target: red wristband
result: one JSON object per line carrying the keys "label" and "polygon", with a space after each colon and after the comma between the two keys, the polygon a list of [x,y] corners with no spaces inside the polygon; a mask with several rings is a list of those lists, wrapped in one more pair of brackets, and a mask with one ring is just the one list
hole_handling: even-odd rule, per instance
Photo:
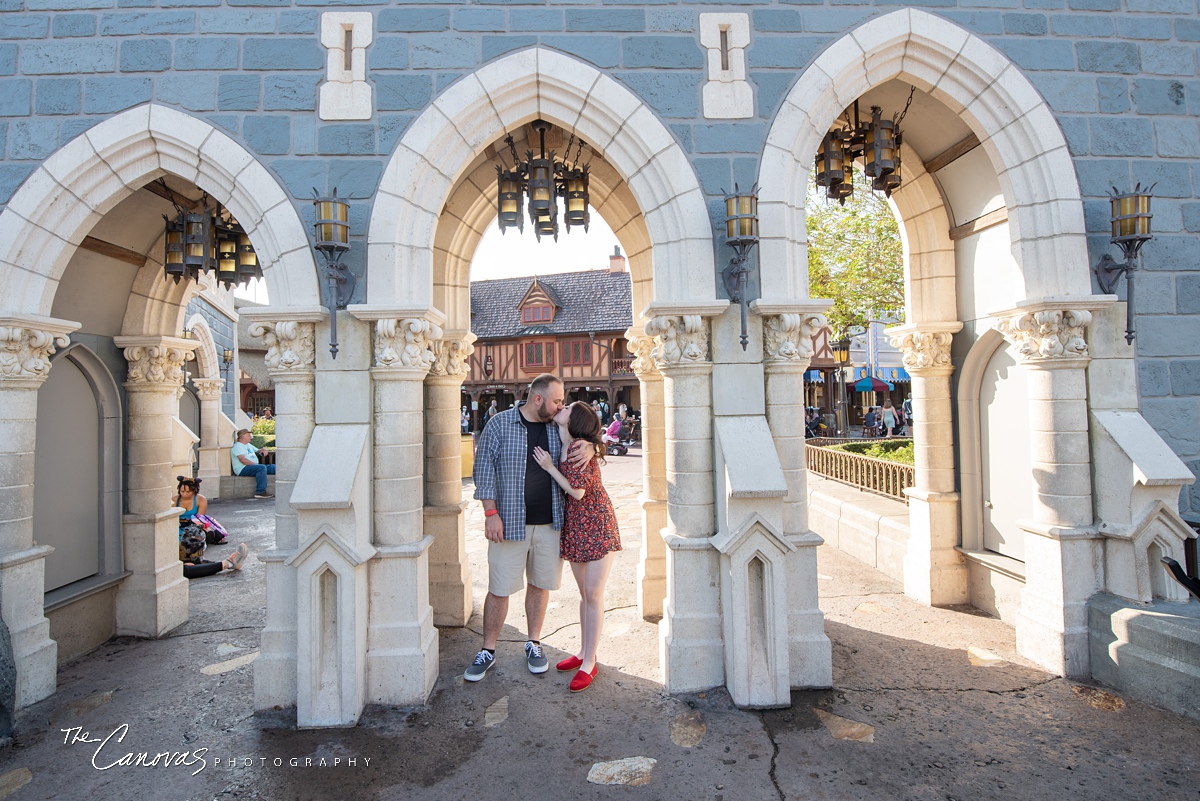
{"label": "red wristband", "polygon": [[499,514],[499,509],[488,509],[484,511],[485,517],[490,517]]}

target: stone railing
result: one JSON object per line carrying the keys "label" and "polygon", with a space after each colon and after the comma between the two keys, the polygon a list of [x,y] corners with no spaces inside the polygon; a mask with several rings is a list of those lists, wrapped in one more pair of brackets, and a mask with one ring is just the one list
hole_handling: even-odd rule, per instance
{"label": "stone railing", "polygon": [[895,499],[907,504],[908,499],[903,490],[915,484],[915,466],[892,461],[834,449],[828,446],[861,440],[821,438],[807,440],[806,445],[806,464],[808,471],[863,490]]}

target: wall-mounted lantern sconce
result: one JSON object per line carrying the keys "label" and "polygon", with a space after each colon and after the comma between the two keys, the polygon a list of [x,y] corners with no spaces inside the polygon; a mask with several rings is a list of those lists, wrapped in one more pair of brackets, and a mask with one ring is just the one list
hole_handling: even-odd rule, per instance
{"label": "wall-mounted lantern sconce", "polygon": [[224,348],[222,355],[222,363],[221,370],[223,378],[228,378],[228,373],[234,361],[234,353],[232,349]]}
{"label": "wall-mounted lantern sconce", "polygon": [[[195,341],[195,336],[193,332],[190,328],[184,328],[181,334],[181,338],[189,342]],[[185,387],[189,379],[189,376],[187,366],[187,359],[185,358],[183,362],[183,384]]]}
{"label": "wall-mounted lantern sconce", "polygon": [[741,335],[740,340],[743,350],[748,349],[746,284],[749,272],[749,254],[759,240],[757,209],[757,184],[753,185],[748,193],[742,194],[735,183],[735,192],[725,196],[726,212],[726,243],[735,251],[735,255],[721,273],[727,293],[731,301],[741,305]]}
{"label": "wall-mounted lantern sconce", "polygon": [[354,290],[356,279],[347,266],[340,263],[341,256],[350,249],[348,217],[348,203],[343,199],[338,199],[336,186],[331,196],[322,198],[314,187],[316,249],[324,256],[326,263],[325,276],[328,282],[326,304],[330,313],[331,335],[330,352],[335,360],[338,352],[336,326],[336,311],[347,307]]}
{"label": "wall-mounted lantern sconce", "polygon": [[1143,189],[1139,182],[1131,192],[1122,193],[1114,187],[1111,197],[1111,217],[1112,233],[1111,242],[1121,248],[1125,258],[1124,264],[1115,261],[1109,254],[1105,254],[1095,268],[1098,284],[1104,294],[1113,294],[1119,279],[1123,273],[1127,280],[1127,318],[1126,341],[1131,345],[1135,337],[1134,308],[1134,273],[1140,266],[1140,248],[1152,238],[1151,227],[1152,215],[1150,211],[1153,185]]}

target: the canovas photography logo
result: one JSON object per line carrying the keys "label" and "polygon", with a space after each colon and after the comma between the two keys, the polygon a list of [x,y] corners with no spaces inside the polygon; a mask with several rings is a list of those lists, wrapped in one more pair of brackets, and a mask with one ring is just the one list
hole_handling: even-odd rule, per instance
{"label": "the canovas photography logo", "polygon": [[326,767],[370,767],[371,758],[336,756],[262,756],[229,754],[218,757],[209,747],[198,747],[190,751],[146,749],[140,750],[126,746],[125,741],[130,731],[129,724],[121,723],[110,732],[93,734],[78,726],[59,730],[64,734],[63,744],[69,746],[83,745],[91,750],[90,764],[97,770],[104,771],[125,767],[189,770],[193,777],[208,768],[261,767],[317,768]]}

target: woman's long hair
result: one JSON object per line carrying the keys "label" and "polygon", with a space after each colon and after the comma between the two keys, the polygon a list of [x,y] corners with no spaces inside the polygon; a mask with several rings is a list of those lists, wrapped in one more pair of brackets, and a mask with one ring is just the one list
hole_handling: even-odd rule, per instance
{"label": "woman's long hair", "polygon": [[593,446],[596,458],[603,464],[605,461],[606,447],[601,438],[602,430],[600,418],[588,404],[579,402],[572,404],[568,420],[568,432],[573,439],[587,441]]}

